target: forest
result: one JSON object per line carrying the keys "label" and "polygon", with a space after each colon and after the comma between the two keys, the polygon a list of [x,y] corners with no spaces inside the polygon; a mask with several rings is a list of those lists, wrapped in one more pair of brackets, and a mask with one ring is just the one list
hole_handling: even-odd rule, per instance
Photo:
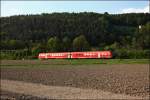
{"label": "forest", "polygon": [[138,13],[116,14],[110,14],[106,12],[103,14],[92,12],[70,13],[65,12],[63,13],[52,13],[50,14],[46,13],[34,15],[20,15],[5,17],[0,18],[1,25],[0,40],[0,46],[1,54],[0,59],[30,59],[37,58],[39,52],[56,52],[86,51],[109,50],[113,51],[113,58],[124,59],[132,59],[136,58],[138,59],[142,58],[146,59],[149,58],[150,54],[150,13]]}

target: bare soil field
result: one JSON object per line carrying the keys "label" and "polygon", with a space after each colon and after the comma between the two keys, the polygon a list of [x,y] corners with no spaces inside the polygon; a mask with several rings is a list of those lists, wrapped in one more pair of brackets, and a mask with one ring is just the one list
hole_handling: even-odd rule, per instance
{"label": "bare soil field", "polygon": [[29,97],[31,98],[31,96],[29,96],[27,95],[31,95],[35,97],[50,99],[110,99],[142,99],[149,99],[147,98],[137,97],[121,94],[117,94],[109,92],[99,90],[95,89],[85,89],[72,87],[64,86],[53,86],[45,85],[34,83],[25,82],[21,81],[3,80],[1,80],[1,88],[2,90],[11,91],[13,93],[25,94],[25,96],[24,97],[29,99]]}
{"label": "bare soil field", "polygon": [[46,85],[55,86],[65,86],[81,88],[86,89],[94,89],[106,91],[119,94],[124,94],[133,96],[148,97],[149,97],[150,89],[149,84],[149,65],[147,64],[120,64],[114,65],[116,64],[111,65],[107,64],[98,64],[96,65],[58,65],[54,67],[38,68],[1,68],[1,79],[14,80],[22,81],[26,82],[39,83]]}
{"label": "bare soil field", "polygon": [[21,93],[15,93],[7,91],[1,90],[1,95],[0,100],[49,100],[46,98],[42,98],[30,95],[28,95]]}

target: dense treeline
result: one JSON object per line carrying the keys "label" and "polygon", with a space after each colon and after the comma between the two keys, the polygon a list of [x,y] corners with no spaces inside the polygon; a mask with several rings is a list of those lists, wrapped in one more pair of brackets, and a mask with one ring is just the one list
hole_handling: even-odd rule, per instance
{"label": "dense treeline", "polygon": [[[40,52],[51,52],[74,51],[79,51],[102,50],[112,50],[115,58],[149,58],[150,36],[150,13],[143,13],[117,14],[115,15],[106,13],[102,14],[90,12],[85,12],[83,13],[58,13],[46,14],[46,13],[39,15],[25,15],[6,17],[0,17],[1,25],[1,30],[0,35],[1,39],[0,48],[2,51],[9,50],[13,50],[17,51],[12,55],[18,56],[20,51],[24,52],[24,51],[29,53],[22,53],[22,55],[31,56],[36,56]],[[5,57],[7,53],[2,52],[0,57]],[[141,27],[138,26],[141,25]],[[20,56],[23,57],[25,56]]]}

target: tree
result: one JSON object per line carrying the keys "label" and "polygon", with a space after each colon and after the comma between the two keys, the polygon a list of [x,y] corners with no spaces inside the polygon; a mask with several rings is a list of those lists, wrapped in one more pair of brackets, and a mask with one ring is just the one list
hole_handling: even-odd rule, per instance
{"label": "tree", "polygon": [[68,37],[64,37],[62,41],[63,43],[62,48],[63,46],[63,51],[70,51],[71,49],[71,41]]}
{"label": "tree", "polygon": [[139,31],[137,35],[137,41],[139,45],[140,43],[140,48],[145,49],[149,49],[150,45],[150,22],[146,24],[141,27],[141,29],[139,29]]}
{"label": "tree", "polygon": [[[80,13],[57,13],[37,15],[23,15],[7,17],[1,17],[0,20],[1,24],[0,29],[1,27],[0,38],[0,49],[3,50],[16,50],[21,49],[19,50],[27,49],[28,54],[31,55],[33,54],[31,52],[33,48],[37,48],[38,51],[38,44],[44,44],[49,48],[45,50],[52,51],[68,51],[77,50],[81,51],[86,50],[90,50],[84,48],[90,48],[88,47],[84,47],[86,46],[82,44],[87,44],[91,46],[92,50],[102,50],[107,46],[111,46],[114,42],[118,43],[120,47],[117,48],[118,50],[122,48],[128,50],[126,51],[133,50],[149,50],[150,44],[149,32],[150,24],[147,23],[150,22],[150,14],[148,13],[143,13],[115,14],[109,14],[106,12],[103,14],[96,13],[92,12],[84,12]],[[78,46],[74,42],[74,47],[71,46],[73,46],[73,42],[72,41],[77,37],[81,35],[77,33],[82,33],[84,38],[86,37],[87,38],[83,41],[89,41],[83,43],[83,42],[82,38]],[[141,29],[137,29],[139,25],[142,25]],[[49,37],[53,37],[52,41]],[[50,40],[49,42],[48,44],[48,40]]]}
{"label": "tree", "polygon": [[120,45],[116,42],[112,43],[114,44],[108,45],[105,47],[104,46],[104,50],[110,50],[112,52],[113,56],[113,57],[117,57],[115,56],[120,57],[119,46]]}
{"label": "tree", "polygon": [[73,50],[78,51],[83,51],[90,50],[90,48],[89,44],[84,35],[81,35],[77,37],[73,40]]}
{"label": "tree", "polygon": [[32,49],[32,55],[36,56],[40,53],[42,52],[46,52],[46,48],[44,44],[36,44]]}
{"label": "tree", "polygon": [[48,50],[50,50],[52,52],[56,52],[61,50],[60,40],[56,37],[52,37],[48,40],[47,45]]}

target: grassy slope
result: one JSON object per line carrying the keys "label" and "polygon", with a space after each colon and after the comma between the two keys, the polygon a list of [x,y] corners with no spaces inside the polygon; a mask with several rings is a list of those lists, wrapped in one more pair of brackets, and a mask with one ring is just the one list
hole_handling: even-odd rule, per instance
{"label": "grassy slope", "polygon": [[15,67],[15,68],[17,67],[21,68],[19,67],[31,67],[29,68],[34,67],[44,67],[42,66],[49,67],[59,65],[84,65],[99,64],[149,64],[149,59],[51,59],[49,60],[1,60],[1,68],[10,67],[10,68]]}

